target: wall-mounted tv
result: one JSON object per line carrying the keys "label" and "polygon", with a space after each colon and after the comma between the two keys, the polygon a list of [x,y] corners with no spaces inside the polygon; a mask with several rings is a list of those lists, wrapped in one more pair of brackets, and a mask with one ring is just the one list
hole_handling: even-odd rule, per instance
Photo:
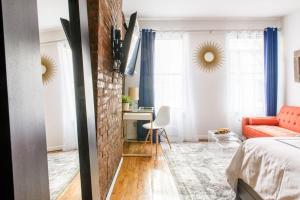
{"label": "wall-mounted tv", "polygon": [[129,26],[128,24],[128,26],[123,43],[123,56],[120,68],[120,72],[123,74],[128,75],[132,75],[134,74],[136,62],[139,50],[140,42],[140,32],[137,20],[137,11],[130,16]]}

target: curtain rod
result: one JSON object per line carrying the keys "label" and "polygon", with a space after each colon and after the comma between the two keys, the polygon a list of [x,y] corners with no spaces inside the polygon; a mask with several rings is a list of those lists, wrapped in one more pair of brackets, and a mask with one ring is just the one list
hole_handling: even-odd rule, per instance
{"label": "curtain rod", "polygon": [[[195,30],[191,30],[193,29],[187,30],[178,30],[180,29],[168,30],[170,29],[165,30],[153,29],[153,31],[158,32],[195,32],[193,33],[202,32],[211,32],[209,33],[216,32],[234,32],[234,31],[238,32],[241,31],[239,32],[246,31],[263,31],[266,29],[211,29]],[[278,28],[278,31],[281,31],[281,28]]]}

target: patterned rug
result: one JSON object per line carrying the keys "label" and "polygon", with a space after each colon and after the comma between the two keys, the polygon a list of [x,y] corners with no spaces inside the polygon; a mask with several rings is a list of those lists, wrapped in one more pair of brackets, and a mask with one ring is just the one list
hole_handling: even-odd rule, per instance
{"label": "patterned rug", "polygon": [[74,151],[62,152],[48,153],[48,165],[49,179],[50,195],[50,199],[53,200],[57,199],[57,198],[65,189],[79,171],[79,162],[78,151],[76,150]]}
{"label": "patterned rug", "polygon": [[173,143],[171,151],[166,143],[162,143],[163,152],[176,183],[179,194],[182,200],[231,200],[235,199],[235,194],[227,183],[225,175],[225,170],[238,147],[237,143],[225,145],[222,149],[218,144],[210,142],[201,142],[197,143]]}

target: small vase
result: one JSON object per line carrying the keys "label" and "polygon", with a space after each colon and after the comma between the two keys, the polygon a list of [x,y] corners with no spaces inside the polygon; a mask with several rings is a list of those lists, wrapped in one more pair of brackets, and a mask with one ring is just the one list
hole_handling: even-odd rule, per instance
{"label": "small vase", "polygon": [[129,103],[123,103],[122,106],[123,111],[129,111]]}

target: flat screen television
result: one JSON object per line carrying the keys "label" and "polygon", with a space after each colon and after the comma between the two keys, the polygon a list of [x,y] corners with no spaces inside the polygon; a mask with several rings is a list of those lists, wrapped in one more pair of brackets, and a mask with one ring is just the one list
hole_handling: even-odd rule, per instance
{"label": "flat screen television", "polygon": [[128,75],[132,75],[134,74],[136,62],[139,50],[140,42],[141,38],[140,37],[140,33],[138,24],[137,19],[137,11],[130,16],[129,24],[125,35],[125,37],[123,43],[123,57],[121,62],[120,71],[123,74]]}

